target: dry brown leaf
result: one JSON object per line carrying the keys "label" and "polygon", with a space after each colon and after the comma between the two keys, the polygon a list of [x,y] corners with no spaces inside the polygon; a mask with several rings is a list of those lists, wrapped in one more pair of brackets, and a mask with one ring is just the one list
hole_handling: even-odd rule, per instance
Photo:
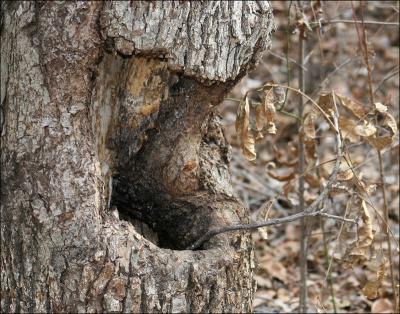
{"label": "dry brown leaf", "polygon": [[364,295],[365,296],[369,299],[373,299],[372,300],[376,299],[379,295],[379,290],[382,284],[383,280],[386,275],[385,268],[385,259],[383,259],[378,269],[376,279],[368,282],[367,283],[363,288],[362,291]]}
{"label": "dry brown leaf", "polygon": [[252,161],[256,159],[255,144],[255,138],[249,127],[249,111],[250,109],[248,97],[246,96],[244,104],[242,101],[239,105],[235,125],[237,134],[240,140],[243,155],[248,160]]}
{"label": "dry brown leaf", "polygon": [[395,119],[391,114],[387,113],[385,115],[385,119],[383,123],[383,124],[388,126],[392,132],[392,135],[396,135],[398,128],[397,129],[397,124]]}
{"label": "dry brown leaf", "polygon": [[324,93],[320,95],[318,101],[318,105],[328,114],[330,114],[335,111],[334,105],[331,93]]}
{"label": "dry brown leaf", "polygon": [[358,239],[349,245],[346,250],[345,257],[344,261],[347,266],[351,266],[357,264],[362,263],[370,259],[368,253],[371,247],[373,240],[373,235],[372,220],[368,209],[364,200],[361,200],[360,206],[361,214],[363,225],[359,227],[357,231]]}
{"label": "dry brown leaf", "polygon": [[274,122],[276,110],[275,111],[274,101],[274,97],[270,90],[267,92],[265,96],[264,103],[265,119],[266,119],[267,132],[271,134],[276,134],[276,127]]}
{"label": "dry brown leaf", "polygon": [[303,121],[303,131],[306,137],[307,137],[310,139],[315,139],[316,135],[315,127],[314,123],[315,119],[315,114],[312,112],[310,112],[306,114]]}
{"label": "dry brown leaf", "polygon": [[275,86],[277,87],[273,87],[273,91],[275,103],[282,105],[284,103],[285,99],[285,89],[280,86]]}
{"label": "dry brown leaf", "polygon": [[338,181],[347,181],[352,179],[354,175],[352,169],[345,169],[347,170],[343,170],[338,173],[336,178],[337,178]]}
{"label": "dry brown leaf", "polygon": [[336,94],[338,97],[342,106],[352,113],[353,115],[362,120],[364,120],[366,113],[364,109],[363,105],[356,102],[345,96],[340,94]]}
{"label": "dry brown leaf", "polygon": [[256,105],[255,111],[256,125],[256,129],[257,131],[261,131],[263,128],[265,124],[265,111],[263,106],[262,105],[258,105],[257,107]]}
{"label": "dry brown leaf", "polygon": [[304,143],[306,154],[306,156],[308,160],[313,160],[317,158],[316,149],[316,144],[315,140],[311,139],[306,139],[305,138]]}
{"label": "dry brown leaf", "polygon": [[250,161],[254,161],[256,158],[255,144],[255,140],[254,136],[251,131],[252,130],[247,129],[243,134],[242,141],[242,150],[244,157]]}
{"label": "dry brown leaf", "polygon": [[385,148],[391,145],[393,141],[393,138],[389,136],[375,137],[370,136],[372,137],[367,137],[367,139],[368,143],[376,149],[380,151]]}
{"label": "dry brown leaf", "polygon": [[304,177],[305,181],[308,183],[311,188],[316,188],[320,187],[320,183],[317,176],[309,173],[307,173]]}
{"label": "dry brown leaf", "polygon": [[292,170],[291,171],[285,174],[281,175],[274,174],[272,171],[267,171],[268,175],[272,177],[274,179],[280,181],[288,181],[294,178],[296,174],[296,172]]}
{"label": "dry brown leaf", "polygon": [[394,312],[393,305],[391,301],[387,299],[380,298],[372,303],[371,308],[371,313],[392,313]]}
{"label": "dry brown leaf", "polygon": [[380,113],[386,113],[388,109],[387,106],[386,106],[379,102],[378,102],[374,104],[375,108],[375,110],[379,112]]}
{"label": "dry brown leaf", "polygon": [[260,260],[260,265],[258,266],[264,270],[271,276],[278,279],[284,283],[287,283],[287,271],[285,267],[278,261],[275,259],[271,259],[269,258],[264,260]]}
{"label": "dry brown leaf", "polygon": [[375,134],[377,130],[375,126],[371,123],[364,121],[364,123],[355,127],[355,133],[363,137],[369,137]]}
{"label": "dry brown leaf", "polygon": [[353,119],[349,119],[343,116],[339,116],[339,125],[342,135],[344,139],[349,139],[349,141],[353,143],[357,143],[360,141],[360,137],[355,132],[356,123]]}

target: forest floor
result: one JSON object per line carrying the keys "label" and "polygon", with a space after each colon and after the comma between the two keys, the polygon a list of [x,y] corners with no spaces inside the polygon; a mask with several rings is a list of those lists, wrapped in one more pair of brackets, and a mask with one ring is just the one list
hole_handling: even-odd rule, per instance
{"label": "forest floor", "polygon": [[[383,104],[399,126],[399,1],[368,1],[363,6],[356,2],[338,1],[314,1],[305,5],[303,15],[295,15],[299,12],[298,3],[272,1],[277,28],[273,37],[271,50],[264,54],[256,69],[243,79],[231,93],[230,98],[241,99],[249,89],[271,82],[298,88],[299,66],[302,62],[305,79],[305,93],[316,100],[321,93],[334,91],[364,105],[366,112],[372,112],[369,88],[369,75],[363,51],[363,26],[367,37],[371,79],[374,101]],[[399,287],[399,140],[396,130],[391,142],[381,150],[390,230],[391,258],[385,227],[385,210],[377,149],[361,136],[345,142],[353,173],[340,181],[348,186],[355,185],[355,177],[363,182],[367,205],[354,202],[354,198],[360,197],[364,201],[359,190],[350,188],[331,192],[327,201],[330,214],[361,219],[367,214],[371,216],[372,223],[370,240],[358,258],[348,257],[346,249],[360,237],[360,232],[342,221],[318,217],[308,220],[307,281],[308,306],[310,312],[364,313],[390,313],[394,311],[394,298],[392,282]],[[225,127],[225,133],[232,147],[231,169],[234,187],[246,206],[250,209],[253,219],[260,220],[260,212],[266,218],[285,217],[298,211],[298,177],[289,174],[298,166],[298,131],[297,120],[299,97],[294,93],[289,93],[283,111],[277,112],[275,118],[277,134],[269,134],[256,144],[257,159],[249,162],[241,153],[240,139],[235,130],[236,112],[239,101],[225,100],[220,107],[220,114]],[[297,312],[299,306],[300,280],[299,265],[301,232],[299,220],[288,224],[273,226],[253,233],[257,264],[255,279],[258,286],[254,302],[254,312]],[[324,176],[332,167],[332,163],[321,162],[332,160],[334,137],[326,130],[330,128],[321,120],[315,120],[315,152],[317,157],[312,160],[306,158],[306,169],[320,178],[316,185],[306,179],[304,196],[307,205],[316,198],[326,180]],[[307,27],[307,20],[310,27],[304,40],[305,52],[303,62],[299,59],[299,27]],[[358,21],[363,17],[366,25],[352,23],[355,15]],[[376,113],[373,118],[377,125],[381,117]]]}

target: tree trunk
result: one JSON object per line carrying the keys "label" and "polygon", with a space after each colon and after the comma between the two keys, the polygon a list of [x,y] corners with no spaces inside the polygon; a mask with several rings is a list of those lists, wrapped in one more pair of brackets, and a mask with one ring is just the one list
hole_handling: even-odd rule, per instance
{"label": "tree trunk", "polygon": [[273,22],[269,2],[96,2],[10,2],[1,2],[1,312],[249,312],[254,286],[252,279],[252,256],[250,236],[239,233],[217,236],[196,251],[184,250],[210,228],[247,221],[247,212],[232,190],[229,180],[229,148],[214,110],[229,90],[253,64],[260,52],[269,47]]}

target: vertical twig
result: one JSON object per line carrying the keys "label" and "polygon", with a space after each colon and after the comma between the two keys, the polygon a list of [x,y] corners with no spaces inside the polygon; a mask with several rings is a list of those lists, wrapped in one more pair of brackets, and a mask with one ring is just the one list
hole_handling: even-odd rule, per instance
{"label": "vertical twig", "polygon": [[[323,222],[322,219],[318,219],[320,220],[320,226],[322,231],[323,237],[324,254],[325,258],[325,263],[327,270],[328,268],[330,263],[326,236],[325,231],[325,227]],[[337,312],[335,297],[335,295],[333,286],[333,282],[331,272],[327,272],[327,284],[328,282],[329,289],[331,296],[331,301],[333,308],[333,312],[336,314]]]}
{"label": "vertical twig", "polygon": [[[379,160],[380,184],[382,194],[383,198],[383,218],[386,226],[383,228],[388,246],[388,255],[390,270],[391,284],[393,292],[393,301],[395,312],[399,311],[398,293],[394,276],[393,266],[392,251],[390,236],[388,228],[389,219],[388,214],[388,209],[386,191],[385,185],[383,165],[383,161],[381,153],[379,149],[377,149],[377,152]],[[374,105],[374,94],[372,84],[372,72],[371,67],[369,61],[368,53],[367,36],[365,29],[364,17],[363,10],[363,4],[360,0],[360,4],[362,9],[361,15],[362,33],[363,31],[362,41],[360,40],[360,36],[357,29],[358,38],[363,47],[365,63],[367,68],[368,78],[368,85],[369,99],[372,106]],[[355,11],[352,3],[353,15],[355,20]]]}
{"label": "vertical twig", "polygon": [[[285,56],[286,56],[287,77],[287,85],[290,86],[291,74],[291,72],[289,60],[290,37],[290,12],[292,4],[292,1],[290,1],[288,9],[288,20],[286,28],[286,34],[287,48]],[[278,109],[277,107],[277,111],[282,111],[287,101],[289,89],[286,89],[285,92],[285,98],[283,103]]]}
{"label": "vertical twig", "polygon": [[[304,217],[301,221],[300,257],[300,287],[299,310],[302,314],[307,312],[307,231],[306,224],[307,220]],[[304,143],[301,134],[301,129],[304,106],[302,94],[299,98],[298,113],[299,118],[298,122],[299,144],[298,142],[299,160],[298,172],[300,176],[304,172],[305,164]],[[299,33],[299,48],[298,63],[303,66],[305,52],[304,41],[304,29],[301,29]],[[300,177],[299,182],[299,211],[304,211],[304,177]],[[304,71],[302,67],[299,67],[299,90],[304,93],[305,91]],[[303,10],[300,6],[298,10]]]}

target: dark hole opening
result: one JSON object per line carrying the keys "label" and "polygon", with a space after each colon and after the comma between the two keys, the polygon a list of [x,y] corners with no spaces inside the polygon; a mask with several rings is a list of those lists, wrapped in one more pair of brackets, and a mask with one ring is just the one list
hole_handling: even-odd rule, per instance
{"label": "dark hole opening", "polygon": [[[173,203],[164,197],[155,195],[154,191],[150,191],[146,188],[137,183],[131,182],[134,181],[120,175],[113,178],[113,186],[110,205],[112,209],[115,206],[118,211],[120,219],[129,222],[134,226],[135,230],[148,240],[161,248],[176,250],[183,250],[190,244],[181,235],[182,230],[180,226],[187,226],[190,224],[191,210],[190,205]],[[186,205],[184,212],[181,210]]]}

